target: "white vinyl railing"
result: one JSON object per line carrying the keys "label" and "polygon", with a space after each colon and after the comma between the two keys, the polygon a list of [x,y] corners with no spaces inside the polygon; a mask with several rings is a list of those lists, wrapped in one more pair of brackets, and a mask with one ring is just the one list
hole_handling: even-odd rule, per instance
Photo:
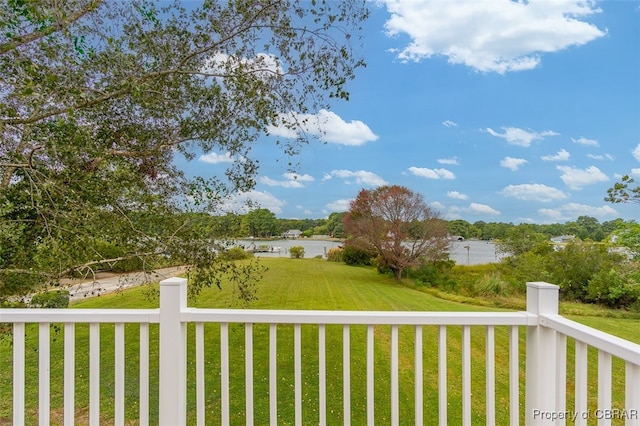
{"label": "white vinyl railing", "polygon": [[[365,388],[366,424],[448,424],[452,400],[459,401],[460,422],[464,425],[479,424],[496,425],[498,416],[513,425],[564,424],[611,424],[640,425],[640,346],[558,316],[558,286],[545,283],[527,283],[527,312],[384,312],[196,309],[187,307],[186,279],[173,278],[160,282],[160,309],[67,310],[11,309],[0,310],[0,323],[13,323],[13,365],[0,367],[13,369],[13,425],[51,423],[51,324],[64,324],[64,345],[63,422],[71,426],[77,421],[75,324],[89,324],[89,366],[88,405],[89,425],[101,423],[101,375],[101,323],[114,324],[113,395],[113,424],[126,424],[125,403],[126,384],[125,323],[139,324],[138,369],[138,421],[142,426],[154,422],[149,413],[156,413],[160,425],[185,425],[188,418],[197,425],[241,423],[278,425],[281,394],[291,391],[281,383],[281,368],[292,372],[293,418],[285,421],[299,425],[309,422],[307,387],[318,389],[313,423],[328,424],[335,399],[342,399],[341,424],[351,424],[355,400],[351,390]],[[38,323],[38,421],[29,417],[26,408],[26,335],[28,323]],[[567,409],[567,338],[575,340],[575,362],[573,407]],[[588,348],[597,351],[597,405],[589,395]],[[281,335],[292,330],[293,360],[284,368],[278,356]],[[236,417],[232,399],[238,370],[243,370],[244,414]],[[258,331],[267,335],[268,366],[256,365]],[[612,377],[624,376],[624,405],[612,405]],[[381,381],[389,385],[389,412],[380,413],[375,393]],[[207,378],[219,375],[219,388],[215,389],[216,413],[208,410]],[[472,330],[481,329],[485,361],[479,366],[477,350],[472,347]],[[526,328],[525,379],[521,384],[520,327]],[[437,383],[426,383],[438,389],[434,398],[426,400],[425,376],[437,370]],[[154,362],[157,362],[158,406],[151,407],[150,398]],[[484,391],[483,412],[478,414],[477,377],[474,370],[481,370]],[[211,369],[212,348],[204,348],[210,334],[215,334],[218,368]],[[158,323],[158,355],[150,349],[150,325]],[[266,370],[267,392],[258,392],[257,369]],[[386,346],[387,364],[380,368],[380,345]],[[401,355],[412,344],[412,364]],[[459,352],[450,346],[454,332],[460,344]],[[613,369],[615,358],[624,364],[624,373]],[[195,401],[188,401],[188,389],[194,388]],[[342,370],[337,384],[334,370],[337,364]],[[338,327],[342,338],[328,337]],[[310,357],[316,370],[309,376]],[[407,404],[407,393],[412,393],[413,404]],[[505,359],[496,361],[498,351]],[[309,377],[317,381],[310,387]],[[425,329],[430,337],[425,341]]]}

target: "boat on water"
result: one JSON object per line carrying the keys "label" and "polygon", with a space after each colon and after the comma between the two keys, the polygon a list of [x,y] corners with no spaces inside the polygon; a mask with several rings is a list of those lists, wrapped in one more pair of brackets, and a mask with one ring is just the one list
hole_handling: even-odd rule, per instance
{"label": "boat on water", "polygon": [[264,245],[251,245],[253,246],[249,247],[247,251],[254,253],[280,253],[281,249],[282,248],[278,246]]}

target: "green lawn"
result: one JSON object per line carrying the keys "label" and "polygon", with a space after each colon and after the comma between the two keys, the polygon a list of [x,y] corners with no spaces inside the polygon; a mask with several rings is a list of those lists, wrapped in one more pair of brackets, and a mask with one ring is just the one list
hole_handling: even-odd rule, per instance
{"label": "green lawn", "polygon": [[[368,268],[352,267],[316,259],[280,259],[263,259],[269,270],[260,285],[257,301],[250,308],[271,309],[476,311],[496,310],[441,299],[400,285]],[[278,406],[279,424],[292,424],[294,419],[293,328],[281,325],[278,329]],[[327,325],[327,352],[328,424],[343,424],[342,394],[342,327]],[[317,326],[304,326],[303,331],[303,424],[318,424],[318,381]],[[364,364],[366,357],[366,327],[352,326],[351,331],[351,424],[364,424],[366,420],[366,386]],[[254,330],[254,391],[256,424],[266,424],[269,415],[268,378],[268,326],[255,325]],[[390,413],[389,327],[376,327],[375,361],[376,375],[376,417],[380,424],[389,424]],[[231,355],[231,402],[232,424],[244,424],[244,327],[233,323],[230,327]],[[207,424],[219,424],[220,400],[218,326],[209,323],[205,328],[207,412]],[[400,400],[401,424],[413,424],[414,401],[413,396],[413,329],[400,327]],[[424,422],[433,423],[437,420],[437,327],[424,327]],[[460,382],[461,358],[461,328],[450,326],[448,330],[448,402],[449,424],[461,424]],[[472,331],[472,407],[474,424],[484,424],[485,383],[484,345],[484,329],[476,327]],[[110,423],[113,417],[113,326],[103,325],[101,331],[101,410],[103,421]],[[77,424],[86,423],[88,416],[88,330],[84,325],[76,329]],[[508,330],[499,326],[496,330],[496,361],[498,424],[508,424],[508,387],[507,379],[508,355]],[[137,325],[128,325],[126,329],[127,346],[126,416],[134,425],[138,416]],[[71,308],[140,308],[157,306],[143,287],[121,293],[85,300],[74,304]],[[37,424],[37,327],[28,327],[27,344],[27,393],[28,417],[32,424]],[[52,331],[52,424],[60,423],[62,410],[62,331]],[[0,424],[11,421],[11,341],[5,337],[0,344]],[[573,319],[638,342],[638,320],[591,317],[573,317]],[[229,285],[222,290],[209,289],[189,305],[198,307],[235,307]],[[195,394],[193,348],[193,327],[189,327],[188,394],[189,423],[195,423]],[[157,406],[157,360],[152,362],[151,407]],[[614,380],[614,394],[618,399],[625,383],[618,374]],[[157,352],[157,327],[151,327],[152,360]],[[520,330],[520,362],[524,364],[524,329]],[[595,380],[590,373],[590,393],[595,397]],[[157,423],[157,412],[152,408],[152,422]],[[523,390],[524,371],[521,367],[521,395]],[[595,355],[590,353],[590,364],[595,365]],[[568,389],[572,389],[572,377],[568,378]],[[572,361],[572,347],[568,351]]]}

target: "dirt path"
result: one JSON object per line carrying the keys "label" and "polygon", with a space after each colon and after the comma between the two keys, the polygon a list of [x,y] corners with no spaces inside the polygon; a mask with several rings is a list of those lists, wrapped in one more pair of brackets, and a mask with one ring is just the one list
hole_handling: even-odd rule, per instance
{"label": "dirt path", "polygon": [[164,279],[176,276],[186,272],[184,267],[172,267],[155,270],[153,273],[143,272],[138,272],[125,274],[105,273],[98,273],[95,280],[66,280],[62,283],[69,292],[70,297],[70,301],[77,300],[85,298],[98,296],[116,291],[130,288],[148,283],[158,282]]}

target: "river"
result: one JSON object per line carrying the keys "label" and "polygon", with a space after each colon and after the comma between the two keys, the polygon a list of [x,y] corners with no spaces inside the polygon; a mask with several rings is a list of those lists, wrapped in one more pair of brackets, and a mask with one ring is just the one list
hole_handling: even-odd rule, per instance
{"label": "river", "polygon": [[[264,247],[270,251],[256,253],[256,256],[263,257],[289,257],[289,249],[293,246],[302,246],[305,251],[305,258],[312,258],[317,256],[321,256],[326,258],[326,254],[329,249],[338,247],[344,243],[340,241],[313,239],[284,239],[282,240],[271,240],[267,241],[259,240],[239,240],[236,242],[246,248],[257,247]],[[496,247],[494,243],[486,241],[472,240],[465,241],[453,241],[450,246],[449,252],[450,258],[458,264],[465,265],[485,264],[498,262],[502,256],[496,251]]]}

